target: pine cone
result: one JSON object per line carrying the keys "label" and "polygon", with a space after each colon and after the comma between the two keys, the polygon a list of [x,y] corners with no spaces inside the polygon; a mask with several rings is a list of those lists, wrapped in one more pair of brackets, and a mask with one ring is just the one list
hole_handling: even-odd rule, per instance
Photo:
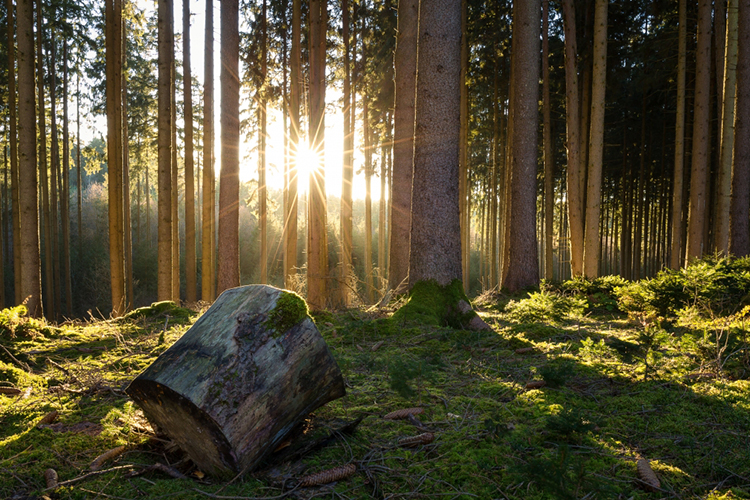
{"label": "pine cone", "polygon": [[44,476],[45,480],[47,489],[53,489],[57,488],[58,484],[58,475],[56,471],[51,468],[45,469]]}
{"label": "pine cone", "polygon": [[103,464],[107,461],[112,459],[122,454],[128,447],[123,445],[110,450],[98,456],[91,464],[89,468],[93,471],[100,469]]}
{"label": "pine cone", "polygon": [[526,389],[538,389],[544,387],[546,384],[544,380],[537,380],[533,381],[529,381],[526,385]]}
{"label": "pine cone", "polygon": [[660,488],[660,482],[650,465],[648,460],[642,457],[637,459],[636,466],[637,464],[637,471],[640,478],[645,489],[651,491],[655,491]]}
{"label": "pine cone", "polygon": [[56,410],[53,410],[45,415],[37,424],[37,428],[38,427],[51,424],[57,419],[59,414]]}
{"label": "pine cone", "polygon": [[431,443],[434,439],[434,434],[427,432],[428,433],[423,433],[416,436],[406,437],[399,440],[398,445],[404,447],[414,447]]}
{"label": "pine cone", "polygon": [[340,466],[303,477],[300,481],[300,485],[303,487],[316,486],[326,484],[346,478],[352,475],[356,472],[356,465],[351,463],[346,465]]}
{"label": "pine cone", "polygon": [[406,419],[410,415],[418,415],[424,413],[424,409],[419,407],[413,407],[394,411],[387,414],[382,418],[394,420],[399,419]]}

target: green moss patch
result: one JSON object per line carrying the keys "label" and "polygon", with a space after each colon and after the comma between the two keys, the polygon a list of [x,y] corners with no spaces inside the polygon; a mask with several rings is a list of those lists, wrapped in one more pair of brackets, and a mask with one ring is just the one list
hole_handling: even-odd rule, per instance
{"label": "green moss patch", "polygon": [[120,321],[131,321],[142,318],[150,319],[153,318],[161,318],[168,316],[172,319],[178,321],[187,321],[197,313],[189,309],[177,306],[176,302],[170,301],[153,302],[150,306],[141,307],[129,312],[120,319]]}
{"label": "green moss patch", "polygon": [[306,302],[298,295],[294,293],[283,291],[277,300],[275,307],[268,313],[268,317],[264,325],[267,328],[275,331],[278,333],[282,333],[290,329],[302,321],[309,316],[309,311]]}
{"label": "green moss patch", "polygon": [[466,313],[460,312],[458,305],[461,300],[469,304],[469,300],[463,290],[463,286],[461,280],[455,280],[445,286],[439,285],[435,280],[419,281],[412,288],[407,303],[403,306],[393,315],[392,320],[399,322],[414,322],[426,325],[443,326],[449,326],[455,328],[465,328],[476,314],[473,310]]}

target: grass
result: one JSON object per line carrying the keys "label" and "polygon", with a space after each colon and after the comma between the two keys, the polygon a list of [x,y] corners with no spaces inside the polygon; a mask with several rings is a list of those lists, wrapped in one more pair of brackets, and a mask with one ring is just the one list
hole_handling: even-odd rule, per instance
{"label": "grass", "polygon": [[[308,429],[324,434],[346,422],[365,416],[352,434],[336,434],[339,438],[295,461],[272,463],[230,483],[216,482],[198,472],[177,448],[150,433],[139,410],[122,392],[127,383],[187,330],[197,317],[169,310],[135,315],[128,320],[65,324],[53,328],[41,322],[0,334],[0,384],[25,390],[19,395],[0,395],[0,499],[42,494],[45,469],[55,468],[61,482],[86,475],[92,461],[106,451],[125,444],[126,451],[103,465],[104,472],[55,491],[58,498],[244,498],[275,497],[290,491],[302,476],[352,462],[358,466],[356,475],[328,486],[293,490],[291,498],[365,499],[370,498],[541,499],[750,498],[750,384],[746,370],[713,363],[705,330],[644,324],[613,312],[582,315],[577,308],[567,316],[535,321],[533,315],[518,316],[517,307],[508,312],[481,313],[495,332],[473,332],[407,323],[394,327],[383,314],[354,310],[315,318],[345,377],[348,395],[316,411],[307,422]],[[661,482],[660,490],[650,493],[639,487],[635,456],[647,457]],[[381,417],[389,411],[412,406],[424,407],[421,429],[406,420],[390,421]],[[434,433],[434,442],[411,449],[398,447],[398,439],[426,431]],[[34,424],[53,409],[60,413],[57,423],[40,429]],[[178,480],[152,467],[159,462],[188,476]],[[530,380],[546,380],[542,389],[525,389]]]}

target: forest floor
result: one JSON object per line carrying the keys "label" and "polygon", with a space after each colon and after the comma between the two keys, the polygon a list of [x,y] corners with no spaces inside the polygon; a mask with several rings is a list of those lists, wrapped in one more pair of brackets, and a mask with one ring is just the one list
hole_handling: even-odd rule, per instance
{"label": "forest floor", "polygon": [[[393,323],[386,312],[354,310],[316,315],[315,320],[344,374],[348,395],[317,410],[307,421],[305,439],[325,434],[333,437],[314,450],[293,459],[272,456],[263,467],[232,482],[218,482],[203,474],[166,438],[154,435],[139,409],[123,392],[129,381],[179,338],[200,315],[178,308],[123,320],[50,325],[16,316],[13,309],[0,312],[6,327],[0,333],[0,390],[9,394],[0,394],[0,498],[82,498],[123,499],[194,498],[469,499],[750,498],[750,380],[724,372],[720,351],[717,359],[705,349],[723,338],[706,338],[706,331],[678,328],[660,329],[605,309],[551,319],[527,317],[522,322],[504,310],[508,297],[484,296],[482,317],[495,329],[492,333]],[[303,476],[350,463],[356,464],[356,474],[332,484],[305,488],[295,487]],[[409,421],[383,419],[389,411],[418,406],[425,411]],[[400,439],[431,432],[435,439],[410,448],[398,444]],[[45,491],[45,470],[55,469],[61,487]],[[648,459],[658,485],[637,469],[636,459]],[[56,420],[40,426],[40,420],[55,410]],[[93,461],[100,470],[91,474]]]}

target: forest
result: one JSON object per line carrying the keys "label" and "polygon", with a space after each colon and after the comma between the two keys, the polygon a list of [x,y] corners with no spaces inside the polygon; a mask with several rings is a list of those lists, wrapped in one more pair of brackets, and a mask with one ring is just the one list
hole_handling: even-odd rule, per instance
{"label": "forest", "polygon": [[[0,8],[0,107],[3,153],[0,193],[0,489],[2,498],[453,498],[457,499],[750,498],[750,81],[750,0],[339,0],[156,0],[6,0]],[[224,291],[251,284],[270,285],[296,293],[343,375],[347,394],[311,412],[256,468],[229,481],[212,476],[153,423],[126,391],[133,380],[197,324]]]}

